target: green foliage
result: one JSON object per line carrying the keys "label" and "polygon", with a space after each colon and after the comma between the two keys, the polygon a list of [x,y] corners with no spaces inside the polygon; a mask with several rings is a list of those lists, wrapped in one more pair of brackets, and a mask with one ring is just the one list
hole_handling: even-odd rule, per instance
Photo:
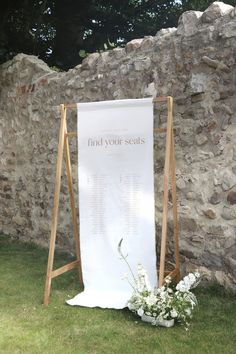
{"label": "green foliage", "polygon": [[174,16],[179,9],[174,0],[164,1],[142,0],[115,0],[99,1],[91,0],[78,3],[71,0],[62,0],[55,3],[55,7],[53,13],[56,20],[55,23],[56,34],[51,59],[57,66],[62,66],[66,69],[78,64],[78,57],[83,58],[85,53],[108,50],[118,45],[124,45],[133,38],[139,38],[148,35],[153,35],[162,27],[168,27],[176,25],[178,16]]}
{"label": "green foliage", "polygon": [[55,30],[51,23],[51,17],[47,0],[34,0],[30,1],[28,0],[22,1],[11,0],[1,3],[0,22],[0,63],[10,58],[19,52],[23,52],[27,54],[34,54],[39,56],[46,61],[48,57],[48,51],[52,43],[52,41],[55,36]]}
{"label": "green foliage", "polygon": [[70,68],[78,64],[87,54],[92,52],[108,50],[118,45],[123,45],[132,39],[155,34],[161,27],[168,27],[176,25],[180,11],[180,7],[174,0],[164,1],[142,0],[83,0],[79,1],[69,0],[36,0],[19,2],[15,0],[10,0],[2,4],[0,16],[0,62],[9,59],[19,52],[36,55],[51,65],[66,69]]}
{"label": "green foliage", "polygon": [[63,70],[55,66],[52,66],[49,68],[57,72],[63,72]]}
{"label": "green foliage", "polygon": [[88,55],[84,49],[81,49],[79,52],[79,56],[82,58],[84,58]]}
{"label": "green foliage", "polygon": [[[236,312],[235,295],[227,292],[218,286],[196,289],[196,294],[199,301],[199,306],[193,318],[189,331],[186,332],[182,326],[176,326],[170,329],[158,328],[142,322],[128,310],[104,310],[96,308],[70,307],[65,304],[65,300],[79,292],[78,277],[75,269],[53,280],[53,290],[49,307],[45,308],[42,304],[44,283],[46,271],[47,251],[34,245],[17,242],[11,242],[0,236],[0,265],[1,269],[0,284],[0,307],[1,311],[0,330],[0,352],[5,354],[22,353],[85,354],[89,353],[136,354],[179,354],[224,353],[231,354],[235,353],[236,337],[236,328],[235,324]],[[69,256],[60,253],[56,255],[56,267],[71,261]]]}

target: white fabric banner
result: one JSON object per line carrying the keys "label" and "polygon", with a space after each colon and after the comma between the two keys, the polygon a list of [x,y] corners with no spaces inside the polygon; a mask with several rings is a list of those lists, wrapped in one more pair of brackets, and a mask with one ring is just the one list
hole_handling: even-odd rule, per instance
{"label": "white fabric banner", "polygon": [[153,109],[152,98],[144,99],[121,100],[78,104],[78,144],[79,166],[79,203],[82,270],[85,290],[66,303],[73,305],[78,305],[90,307],[114,308],[118,309],[126,307],[127,301],[132,296],[132,288],[122,276],[128,272],[126,264],[120,258],[118,251],[119,241],[123,238],[122,249],[124,253],[128,255],[128,262],[136,274],[138,262],[142,264],[147,271],[152,286],[156,285],[157,280],[156,269],[155,232],[153,149]]}

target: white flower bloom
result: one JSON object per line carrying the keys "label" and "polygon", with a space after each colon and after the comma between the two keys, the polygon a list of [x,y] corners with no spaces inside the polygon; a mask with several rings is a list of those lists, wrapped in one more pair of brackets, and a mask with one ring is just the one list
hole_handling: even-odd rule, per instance
{"label": "white flower bloom", "polygon": [[127,305],[130,310],[133,310],[134,308],[134,306],[130,301]]}
{"label": "white flower bloom", "polygon": [[165,299],[166,295],[166,293],[165,292],[161,292],[160,295],[161,299]]}
{"label": "white flower bloom", "polygon": [[128,273],[124,273],[122,279],[123,280],[128,279]]}
{"label": "white flower bloom", "polygon": [[186,313],[189,317],[191,314],[191,309],[189,308],[186,309]]}
{"label": "white flower bloom", "polygon": [[183,280],[182,280],[177,284],[176,289],[177,290],[181,292],[185,292],[189,290],[189,288]]}
{"label": "white flower bloom", "polygon": [[196,280],[196,278],[194,274],[193,273],[189,273],[188,277],[191,283],[194,283]]}
{"label": "white flower bloom", "polygon": [[148,276],[146,272],[140,264],[138,268],[138,272],[137,287],[139,292],[146,291],[144,290],[151,291],[152,291],[152,288],[148,278]]}
{"label": "white flower bloom", "polygon": [[171,277],[169,276],[168,276],[165,278],[165,282],[168,286],[171,282]]}
{"label": "white flower bloom", "polygon": [[137,312],[137,313],[140,317],[144,314],[144,310],[141,308],[139,308]]}
{"label": "white flower bloom", "polygon": [[172,310],[171,311],[171,316],[172,318],[176,318],[178,315],[175,309],[174,309]]}
{"label": "white flower bloom", "polygon": [[143,276],[145,276],[146,275],[146,271],[145,270],[141,264],[138,264],[138,275]]}
{"label": "white flower bloom", "polygon": [[188,279],[191,287],[196,281],[196,278],[194,274],[192,273],[190,273],[188,277]]}
{"label": "white flower bloom", "polygon": [[153,306],[154,305],[156,301],[156,297],[152,294],[150,295],[146,298],[146,304],[149,306]]}
{"label": "white flower bloom", "polygon": [[137,277],[132,273],[134,282],[131,284],[127,273],[124,274],[124,279],[128,280],[130,284],[134,289],[133,293],[127,304],[129,309],[141,317],[145,314],[154,317],[153,325],[154,324],[158,325],[158,322],[168,318],[177,319],[188,327],[188,320],[192,315],[192,311],[197,304],[196,296],[190,291],[199,284],[201,276],[199,272],[194,272],[187,275],[176,285],[175,289],[170,286],[172,280],[169,276],[165,280],[165,284],[160,288],[152,289],[147,273],[140,263],[137,270]]}

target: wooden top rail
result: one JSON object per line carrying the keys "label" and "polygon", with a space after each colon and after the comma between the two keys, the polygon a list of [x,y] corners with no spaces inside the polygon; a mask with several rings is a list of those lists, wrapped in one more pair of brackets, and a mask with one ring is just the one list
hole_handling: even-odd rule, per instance
{"label": "wooden top rail", "polygon": [[[162,96],[154,98],[153,99],[153,103],[164,102],[171,98],[171,96]],[[77,108],[77,104],[76,103],[73,103],[69,104],[64,104],[60,105],[65,107],[63,108]]]}
{"label": "wooden top rail", "polygon": [[[162,102],[164,102],[171,98],[171,96],[161,96],[159,97],[153,98],[153,103]],[[61,107],[68,108],[77,108],[77,104],[76,103],[72,103],[70,104],[61,104]],[[167,129],[165,128],[154,128],[154,132],[157,133],[166,133],[167,131]],[[64,135],[67,137],[75,137],[77,136],[77,132],[73,131],[74,132],[68,132]]]}

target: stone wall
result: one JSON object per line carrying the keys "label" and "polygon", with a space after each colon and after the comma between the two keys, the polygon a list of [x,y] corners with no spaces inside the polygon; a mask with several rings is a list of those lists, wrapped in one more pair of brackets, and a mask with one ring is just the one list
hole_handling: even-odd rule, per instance
{"label": "stone wall", "polygon": [[[53,197],[56,158],[60,118],[58,104],[63,103],[145,97],[149,96],[172,95],[174,99],[174,116],[177,168],[178,205],[181,231],[180,238],[182,266],[186,271],[197,268],[206,272],[207,276],[226,286],[236,289],[236,91],[236,9],[221,2],[214,2],[204,13],[189,11],[181,16],[178,27],[159,31],[156,36],[130,41],[124,49],[118,48],[108,52],[91,54],[79,65],[67,72],[58,73],[52,70],[44,63],[35,57],[20,54],[0,67],[0,165],[0,232],[9,236],[48,245]],[[66,180],[63,176],[58,236],[58,246],[73,251],[73,242]],[[155,162],[157,203],[156,207],[158,236],[160,228],[162,187],[159,182],[162,173],[165,135],[155,137]],[[165,124],[166,108],[157,106],[155,110],[155,124],[161,126]],[[76,190],[76,143],[72,138],[71,145],[74,181]],[[74,111],[69,118],[70,129],[76,129],[76,116]],[[170,235],[173,222],[169,221]]]}

